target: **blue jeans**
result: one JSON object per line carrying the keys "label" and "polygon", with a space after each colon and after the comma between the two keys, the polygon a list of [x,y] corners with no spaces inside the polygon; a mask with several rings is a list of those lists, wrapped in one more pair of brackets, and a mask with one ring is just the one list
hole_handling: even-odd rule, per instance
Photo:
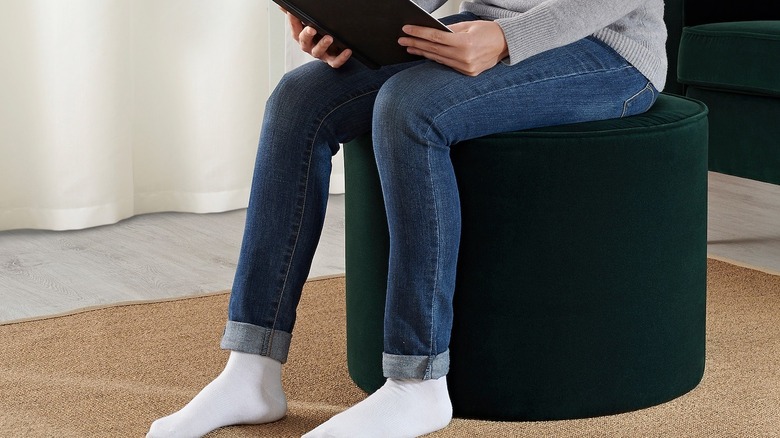
{"label": "blue jeans", "polygon": [[[444,376],[449,368],[448,348],[452,323],[452,305],[460,231],[460,211],[458,189],[450,159],[450,148],[462,141],[499,132],[628,116],[646,111],[659,94],[646,78],[604,43],[589,37],[561,48],[550,50],[512,66],[501,63],[476,77],[469,77],[431,61],[419,61],[370,70],[353,60],[336,70],[317,60],[286,74],[267,101],[247,215],[246,225],[221,348],[268,356],[286,362],[298,303],[321,232],[327,202],[331,159],[341,144],[371,131],[385,201],[390,235],[390,251],[385,320],[383,369],[386,377],[427,379]],[[479,19],[466,12],[443,20],[447,23]]]}

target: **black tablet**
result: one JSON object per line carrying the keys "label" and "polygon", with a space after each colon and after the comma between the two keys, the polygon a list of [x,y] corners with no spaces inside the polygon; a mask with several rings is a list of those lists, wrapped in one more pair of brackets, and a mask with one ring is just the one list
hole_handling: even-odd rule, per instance
{"label": "black tablet", "polygon": [[421,57],[409,54],[404,47],[398,44],[398,38],[404,35],[401,29],[403,25],[409,24],[430,27],[450,32],[446,26],[411,0],[272,0],[298,18],[305,24],[314,28],[322,35],[331,35],[337,47],[349,48],[353,52],[352,56],[367,66],[375,69],[383,66],[422,59]]}

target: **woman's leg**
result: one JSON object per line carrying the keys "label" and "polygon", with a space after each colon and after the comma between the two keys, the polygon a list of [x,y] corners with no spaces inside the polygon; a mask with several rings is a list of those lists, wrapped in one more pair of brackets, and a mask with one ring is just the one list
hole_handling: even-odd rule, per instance
{"label": "woman's leg", "polygon": [[[372,136],[387,212],[390,235],[390,255],[385,320],[384,371],[389,383],[357,406],[335,417],[308,436],[386,436],[387,431],[398,431],[398,436],[414,436],[430,432],[446,425],[446,385],[442,384],[449,369],[449,343],[452,324],[452,305],[460,230],[460,209],[457,185],[449,154],[458,142],[494,133],[623,116],[647,110],[657,95],[646,79],[603,43],[589,38],[539,55],[514,66],[500,64],[476,77],[468,77],[435,63],[424,63],[399,73],[384,84],[375,103]],[[437,402],[427,401],[419,403],[394,389],[397,382],[415,382],[424,394],[437,394]]]}
{"label": "woman's leg", "polygon": [[452,324],[452,305],[460,230],[460,210],[458,189],[450,158],[450,147],[462,141],[495,133],[618,117],[645,111],[654,101],[657,94],[644,77],[611,49],[595,39],[588,38],[531,58],[515,66],[499,65],[476,77],[468,77],[436,64],[426,63],[399,73],[385,83],[375,103],[373,129],[374,148],[385,200],[390,234],[390,254],[383,365],[385,376],[391,378],[435,379],[447,374],[449,338]]}
{"label": "woman's leg", "polygon": [[286,75],[268,100],[257,157],[243,240],[229,306],[229,319],[222,342],[222,348],[267,356],[285,363],[295,320],[295,312],[319,239],[325,214],[332,157],[338,150],[339,144],[370,130],[371,109],[379,87],[395,70],[369,70],[354,62],[335,70],[322,62],[312,62]]}
{"label": "woman's leg", "polygon": [[232,351],[224,371],[180,411],[156,421],[150,429],[148,437],[190,437],[203,435],[224,425],[271,422],[282,418],[286,412],[286,401],[281,385],[281,364],[286,361],[295,318],[295,311],[320,236],[326,206],[332,155],[336,153],[340,143],[370,130],[371,109],[379,88],[385,80],[404,66],[373,71],[353,61],[336,71],[322,62],[312,62],[286,75],[268,100],[258,150],[242,246],[229,306],[229,316],[221,347]]}

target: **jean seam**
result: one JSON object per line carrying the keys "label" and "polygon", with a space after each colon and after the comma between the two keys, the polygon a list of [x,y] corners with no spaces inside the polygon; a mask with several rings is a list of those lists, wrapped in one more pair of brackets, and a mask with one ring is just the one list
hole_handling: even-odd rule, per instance
{"label": "jean seam", "polygon": [[633,95],[627,99],[626,100],[623,105],[623,109],[620,118],[624,117],[628,110],[628,109],[630,102],[639,96],[646,91],[650,89],[652,83],[648,82],[643,88]]}
{"label": "jean seam", "polygon": [[[276,331],[276,327],[279,317],[279,313],[281,309],[281,304],[284,298],[289,277],[298,244],[307,202],[308,185],[311,168],[314,146],[317,137],[326,119],[335,111],[347,104],[358,99],[377,92],[377,90],[373,90],[349,99],[335,107],[322,117],[306,150],[308,157],[303,183],[303,197],[300,212],[297,218],[298,222],[290,257],[286,267],[275,315],[273,320],[272,329]],[[270,351],[273,343],[273,337],[269,337],[267,349]]]}
{"label": "jean seam", "polygon": [[[431,165],[431,154],[432,148],[429,140],[427,134],[430,130],[430,124],[429,129],[426,133],[427,153],[427,162],[430,182],[432,190],[436,234],[436,250],[437,254],[434,267],[433,288],[431,295],[430,307],[431,315],[431,324],[429,336],[429,359],[434,354],[435,346],[435,318],[436,314],[435,310],[436,293],[438,286],[438,278],[440,270],[441,248],[441,241],[438,206],[435,186],[433,180],[433,171]],[[431,372],[431,361],[429,360],[426,369],[426,376]]]}
{"label": "jean seam", "polygon": [[454,108],[468,104],[474,100],[479,99],[498,93],[504,93],[508,90],[511,90],[520,87],[524,87],[541,83],[578,76],[582,76],[608,72],[615,72],[624,70],[634,68],[631,64],[627,64],[616,68],[608,68],[589,71],[585,73],[573,73],[527,82],[520,84],[516,84],[498,89],[492,90],[486,93],[477,95],[467,100],[465,100],[444,109],[433,118],[428,130],[429,133],[432,125],[436,123],[438,119]]}

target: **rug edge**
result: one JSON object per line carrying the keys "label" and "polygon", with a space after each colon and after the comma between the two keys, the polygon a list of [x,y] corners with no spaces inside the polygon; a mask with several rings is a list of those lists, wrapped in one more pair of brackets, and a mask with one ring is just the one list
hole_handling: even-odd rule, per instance
{"label": "rug edge", "polygon": [[708,252],[707,258],[710,259],[730,264],[735,266],[752,270],[775,276],[780,276],[780,272],[770,268],[760,266],[738,261],[730,258],[714,254],[709,254]]}
{"label": "rug edge", "polygon": [[[5,321],[0,321],[0,327],[9,325],[67,317],[100,310],[107,309],[149,304],[163,303],[210,297],[229,294],[230,289],[220,291],[201,293],[156,299],[140,300],[131,300],[108,303],[82,307],[57,313],[22,318]],[[313,277],[306,280],[306,283],[310,283],[346,277],[344,273]]]}

